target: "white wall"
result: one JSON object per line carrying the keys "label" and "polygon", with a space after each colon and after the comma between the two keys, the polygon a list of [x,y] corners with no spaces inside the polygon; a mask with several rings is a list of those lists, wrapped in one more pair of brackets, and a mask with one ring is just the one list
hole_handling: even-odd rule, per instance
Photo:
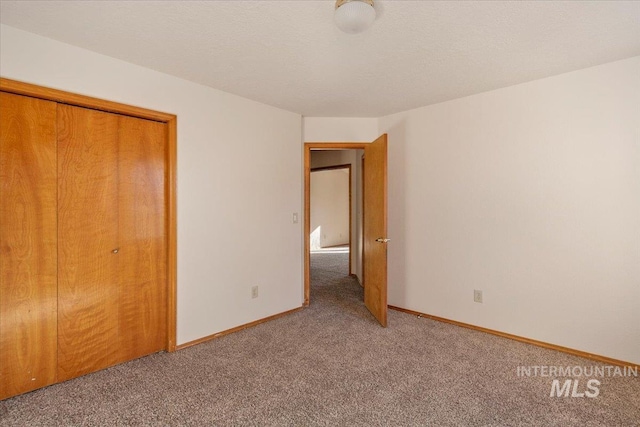
{"label": "white wall", "polygon": [[311,242],[311,249],[341,245],[349,243],[349,234],[350,230],[349,199],[350,184],[349,177],[349,168],[316,171],[311,173],[310,192],[310,219],[312,235]]}
{"label": "white wall", "polygon": [[[389,134],[389,286],[389,304],[631,362],[640,363],[640,57],[625,60],[380,118],[380,132]],[[484,304],[473,303],[473,289],[484,290]]]}
{"label": "white wall", "polygon": [[303,117],[303,138],[305,142],[371,142],[379,136],[378,131],[378,119],[374,118],[315,117]]}
{"label": "white wall", "polygon": [[[292,212],[302,212],[302,175],[301,116],[180,79],[3,25],[0,30],[0,73],[3,77],[175,114],[178,118],[177,206],[178,210],[178,344],[183,343],[300,306],[302,301],[302,224],[292,224]],[[259,299],[250,299],[251,285],[260,285]]]}

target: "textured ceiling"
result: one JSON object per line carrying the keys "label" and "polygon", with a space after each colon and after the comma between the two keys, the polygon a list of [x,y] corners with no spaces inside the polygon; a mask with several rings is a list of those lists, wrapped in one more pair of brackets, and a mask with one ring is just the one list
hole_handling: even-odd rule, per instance
{"label": "textured ceiling", "polygon": [[2,1],[0,19],[2,23],[308,116],[375,117],[629,57],[640,55],[640,2],[588,1],[447,2],[376,0],[377,19],[369,30],[359,35],[342,34],[333,23],[333,1],[213,1],[197,2],[175,1]]}

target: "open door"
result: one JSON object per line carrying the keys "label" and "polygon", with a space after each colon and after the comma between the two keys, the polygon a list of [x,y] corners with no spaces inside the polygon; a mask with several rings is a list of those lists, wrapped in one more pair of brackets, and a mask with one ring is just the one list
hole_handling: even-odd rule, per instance
{"label": "open door", "polygon": [[364,265],[364,298],[366,307],[373,314],[383,327],[387,327],[387,244],[388,240],[387,235],[387,135],[383,134],[371,144],[366,145],[364,153],[364,218],[363,223],[364,249],[363,257],[366,261]]}

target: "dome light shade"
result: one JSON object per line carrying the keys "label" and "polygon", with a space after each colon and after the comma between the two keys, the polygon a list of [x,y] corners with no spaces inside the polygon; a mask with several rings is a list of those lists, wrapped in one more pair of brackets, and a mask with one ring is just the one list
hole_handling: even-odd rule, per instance
{"label": "dome light shade", "polygon": [[372,24],[376,17],[376,13],[373,4],[373,0],[337,0],[334,15],[335,22],[338,28],[344,32],[352,34],[363,32]]}

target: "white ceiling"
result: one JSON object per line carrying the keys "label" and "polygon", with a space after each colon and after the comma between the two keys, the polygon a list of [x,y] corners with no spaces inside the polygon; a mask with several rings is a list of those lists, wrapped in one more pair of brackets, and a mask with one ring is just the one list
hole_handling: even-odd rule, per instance
{"label": "white ceiling", "polygon": [[308,116],[376,117],[629,57],[640,55],[640,2],[594,1],[439,2],[419,1],[375,0],[377,18],[370,30],[358,35],[342,34],[333,23],[334,1],[145,1],[1,1],[0,21],[5,24]]}

